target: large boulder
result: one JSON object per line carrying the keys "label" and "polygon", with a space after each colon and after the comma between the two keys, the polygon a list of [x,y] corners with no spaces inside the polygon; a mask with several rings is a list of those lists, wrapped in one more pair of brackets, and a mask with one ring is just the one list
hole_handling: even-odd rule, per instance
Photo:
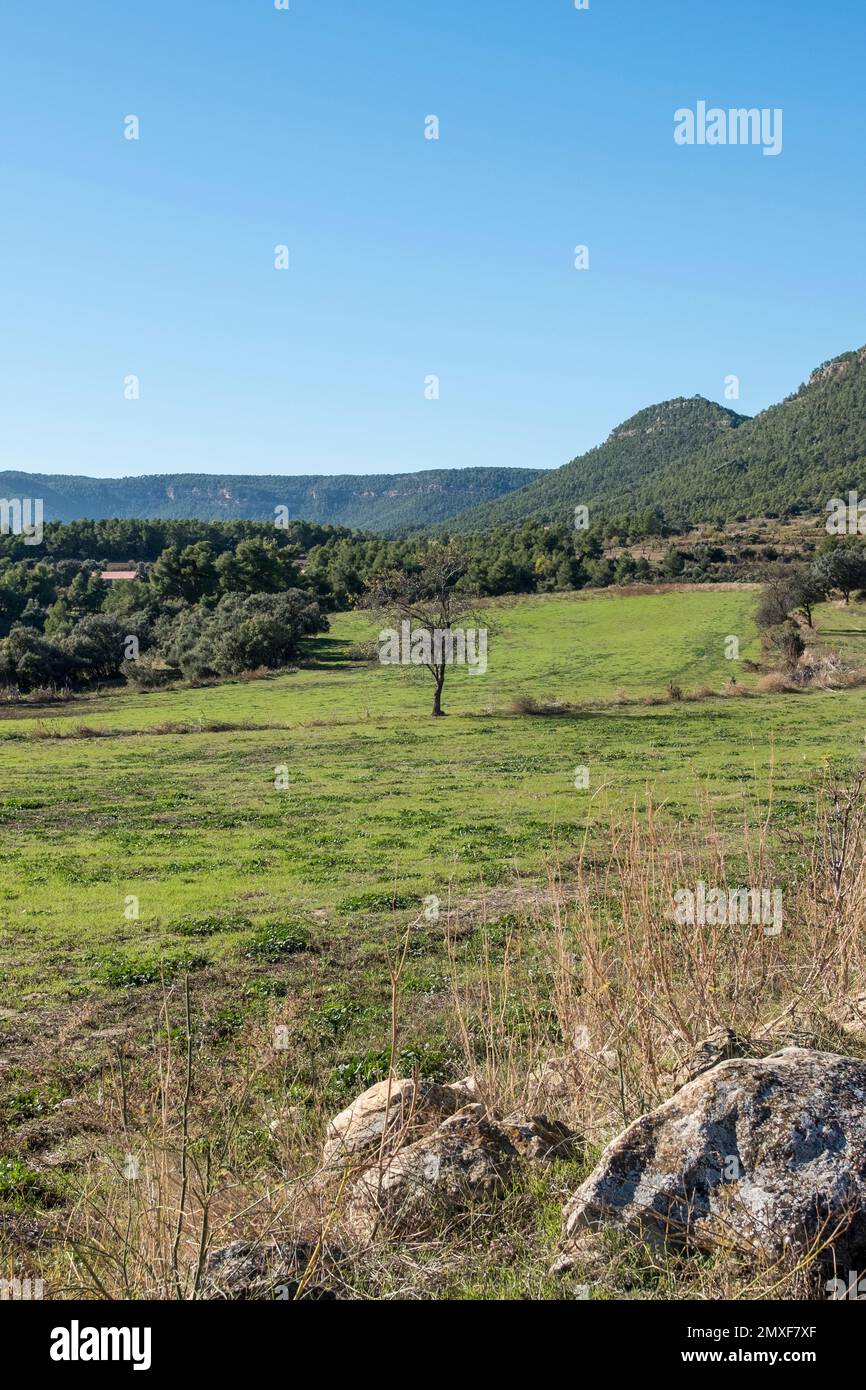
{"label": "large boulder", "polygon": [[767,1058],[728,1060],[699,1075],[659,1108],[636,1121],[608,1146],[595,1170],[576,1192],[565,1209],[567,1239],[577,1245],[586,1229],[609,1224],[634,1230],[652,1244],[670,1244],[709,1250],[723,1244],[772,1258],[800,1253],[829,1241],[825,1256],[846,1268],[862,1267],[866,1257],[866,1063],[853,1058],[791,1046]]}
{"label": "large boulder", "polygon": [[502,1121],[489,1115],[481,1104],[471,1104],[444,1120],[434,1132],[401,1149],[379,1170],[378,1165],[357,1178],[350,1189],[346,1223],[353,1236],[368,1240],[380,1231],[418,1235],[483,1198],[500,1193],[526,1163],[565,1154],[573,1137],[566,1128],[543,1117],[511,1116]]}
{"label": "large boulder", "polygon": [[374,1085],[355,1099],[352,1104],[330,1121],[323,1151],[324,1169],[364,1166],[379,1159],[380,1152],[389,1155],[421,1127],[435,1123],[477,1098],[477,1086],[473,1077],[444,1085],[414,1081],[410,1079],[385,1080]]}

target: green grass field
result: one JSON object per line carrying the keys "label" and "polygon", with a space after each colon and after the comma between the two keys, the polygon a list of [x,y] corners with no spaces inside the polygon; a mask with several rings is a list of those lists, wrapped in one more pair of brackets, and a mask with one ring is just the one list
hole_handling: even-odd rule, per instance
{"label": "green grass field", "polygon": [[[517,1183],[499,1205],[445,1244],[415,1246],[411,1277],[402,1247],[353,1262],[353,1297],[403,1297],[408,1277],[417,1297],[560,1299],[569,1287],[547,1274],[560,1244],[562,1206],[613,1133],[665,1095],[682,1050],[665,982],[696,1041],[719,1019],[738,1027],[785,1012],[827,936],[821,887],[808,889],[816,793],[830,768],[848,778],[861,759],[866,723],[861,689],[763,694],[752,591],[703,588],[628,595],[608,593],[493,602],[483,612],[491,635],[486,675],[452,669],[445,686],[446,719],[432,719],[430,676],[361,658],[375,634],[365,614],[340,614],[294,673],[144,694],[116,690],[47,707],[5,706],[0,717],[0,823],[0,1215],[0,1259],[19,1261],[16,1233],[48,1228],[57,1238],[27,1254],[54,1293],[172,1298],[180,1151],[195,1165],[197,1194],[186,1212],[183,1269],[201,1247],[197,1200],[213,1200],[210,1246],[316,1226],[307,1182],[318,1166],[326,1120],[390,1070],[441,1080],[477,1074],[503,1115],[528,1102],[536,1060],[561,1056],[581,1025],[597,1040],[581,1084],[551,1104],[586,1141],[579,1153]],[[746,863],[786,888],[784,938],[674,931],[664,906],[681,874],[747,884]],[[567,1276],[599,1297],[692,1297],[723,1276],[700,1263],[649,1268],[637,1248],[608,1242],[606,1260]],[[866,634],[862,609],[820,609],[816,639],[859,661]],[[128,1179],[130,1154],[149,1181]],[[394,996],[389,971],[405,946]],[[589,787],[575,787],[576,768],[589,768]],[[425,916],[432,895],[447,912]]]}
{"label": "green grass field", "polygon": [[[374,635],[366,614],[338,615],[305,669],[275,678],[144,694],[113,693],[38,714],[23,707],[6,710],[0,728],[3,775],[0,901],[4,1002],[10,1009],[154,979],[161,960],[177,966],[287,957],[302,937],[314,944],[339,942],[354,962],[379,953],[389,931],[431,893],[451,902],[521,877],[543,879],[546,859],[574,856],[585,834],[601,853],[609,813],[653,797],[668,819],[697,817],[702,797],[711,800],[721,824],[735,831],[747,810],[765,806],[772,769],[774,826],[780,834],[798,821],[825,766],[851,767],[864,738],[864,699],[860,690],[641,704],[673,684],[720,691],[731,676],[749,689],[757,677],[724,655],[726,638],[739,637],[741,659],[758,659],[752,592],[704,589],[638,596],[596,595],[515,600],[488,605],[489,667],[484,676],[454,669],[445,687],[446,720],[431,720],[427,674],[345,659],[353,645]],[[836,645],[866,646],[866,619],[836,606],[819,612],[819,625]],[[513,714],[511,701],[527,696],[581,706],[548,718]],[[589,791],[573,786],[576,766],[590,769]],[[285,788],[274,786],[279,767],[288,769]],[[328,973],[320,954],[314,972]]]}

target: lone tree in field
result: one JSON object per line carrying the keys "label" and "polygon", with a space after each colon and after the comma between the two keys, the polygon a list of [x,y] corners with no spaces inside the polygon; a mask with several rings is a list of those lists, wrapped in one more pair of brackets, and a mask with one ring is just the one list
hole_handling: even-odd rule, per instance
{"label": "lone tree in field", "polygon": [[[406,570],[388,570],[368,582],[364,603],[391,625],[389,641],[397,655],[379,655],[383,662],[395,661],[426,667],[434,682],[432,717],[443,717],[442,696],[447,668],[456,661],[480,669],[477,650],[472,654],[467,652],[465,622],[472,614],[472,595],[464,590],[469,560],[463,549],[454,543],[436,543],[430,545],[419,561]],[[484,629],[484,666],[486,670],[486,633]]]}
{"label": "lone tree in field", "polygon": [[827,590],[826,585],[815,571],[802,565],[793,565],[772,575],[764,586],[759,601],[756,618],[759,627],[764,629],[784,624],[793,614],[801,614],[809,627],[813,627],[813,608],[826,598]]}

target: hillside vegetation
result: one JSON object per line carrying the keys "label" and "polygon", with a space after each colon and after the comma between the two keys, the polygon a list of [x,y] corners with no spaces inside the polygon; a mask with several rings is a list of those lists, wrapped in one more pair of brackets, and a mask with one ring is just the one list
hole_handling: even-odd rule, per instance
{"label": "hillside vegetation", "polygon": [[567,521],[580,503],[599,516],[631,514],[654,508],[672,525],[682,527],[708,521],[824,510],[831,497],[846,496],[849,489],[866,491],[866,348],[846,353],[817,369],[794,395],[750,420],[700,397],[673,400],[642,411],[615,430],[604,444],[512,494],[464,513],[446,527],[451,532],[478,531],[528,520]]}
{"label": "hillside vegetation", "polygon": [[440,522],[471,505],[483,503],[538,477],[537,469],[493,467],[442,469],[399,474],[326,476],[277,476],[185,474],[179,473],[110,479],[7,471],[0,473],[0,497],[42,497],[46,520],[65,521],[81,519],[134,518],[273,521],[276,507],[288,509],[284,517],[391,534]]}

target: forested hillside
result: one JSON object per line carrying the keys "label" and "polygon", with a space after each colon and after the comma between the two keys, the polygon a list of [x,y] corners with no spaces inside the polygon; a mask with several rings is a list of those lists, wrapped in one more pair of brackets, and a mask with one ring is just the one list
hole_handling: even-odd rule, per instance
{"label": "forested hillside", "polygon": [[414,473],[348,476],[263,476],[170,474],[104,479],[7,471],[0,473],[0,497],[37,497],[43,499],[45,520],[69,521],[84,518],[134,518],[273,521],[276,507],[287,508],[287,517],[390,534],[409,531],[440,522],[470,506],[487,502],[536,478],[539,470],[526,468],[475,467],[421,471]]}
{"label": "forested hillside", "polygon": [[699,396],[689,399],[681,398],[646,408],[614,430],[605,443],[556,470],[546,474],[508,497],[468,511],[446,527],[453,532],[466,532],[533,519],[547,521],[567,519],[578,503],[597,508],[604,503],[608,512],[629,511],[637,490],[642,487],[643,506],[661,505],[654,482],[660,471],[680,466],[721,433],[733,433],[745,418]]}
{"label": "forested hillside", "polygon": [[466,533],[526,520],[567,521],[578,503],[600,516],[630,514],[656,508],[669,524],[679,527],[751,516],[795,515],[805,511],[821,511],[832,496],[845,495],[850,488],[866,492],[866,348],[846,353],[819,367],[794,395],[750,420],[700,397],[674,400],[646,409],[614,430],[605,444],[545,475],[517,492],[466,512],[442,529]]}

